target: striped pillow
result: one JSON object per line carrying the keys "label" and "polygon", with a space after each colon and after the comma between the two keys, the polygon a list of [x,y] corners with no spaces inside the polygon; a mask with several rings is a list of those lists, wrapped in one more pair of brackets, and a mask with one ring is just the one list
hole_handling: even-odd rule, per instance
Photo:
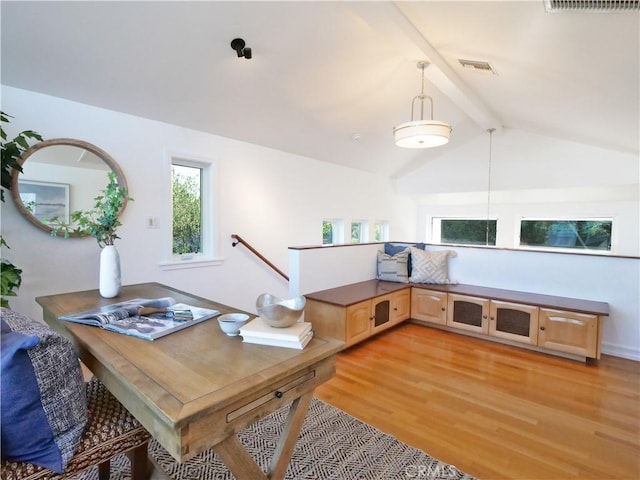
{"label": "striped pillow", "polygon": [[384,281],[408,283],[409,279],[408,270],[408,262],[410,250],[408,248],[394,255],[390,255],[378,250],[377,259],[378,279]]}

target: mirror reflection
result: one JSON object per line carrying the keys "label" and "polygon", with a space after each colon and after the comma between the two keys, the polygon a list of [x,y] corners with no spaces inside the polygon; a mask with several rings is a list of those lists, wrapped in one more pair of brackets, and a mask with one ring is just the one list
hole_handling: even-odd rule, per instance
{"label": "mirror reflection", "polygon": [[72,212],[79,210],[89,210],[93,208],[95,197],[99,195],[108,183],[107,173],[112,171],[116,174],[119,183],[127,189],[125,177],[116,162],[103,150],[87,142],[71,139],[54,139],[38,143],[25,152],[21,160],[23,172],[14,171],[12,181],[12,195],[19,210],[28,220],[41,229],[51,232],[51,227],[47,224],[47,220],[55,217],[68,224]]}

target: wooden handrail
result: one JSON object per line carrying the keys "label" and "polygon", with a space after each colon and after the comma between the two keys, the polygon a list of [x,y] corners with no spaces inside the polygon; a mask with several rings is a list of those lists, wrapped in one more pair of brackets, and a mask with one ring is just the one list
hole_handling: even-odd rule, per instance
{"label": "wooden handrail", "polygon": [[231,238],[235,240],[232,244],[232,247],[236,247],[240,243],[244,245],[247,249],[260,259],[286,280],[289,281],[289,277],[261,254],[240,236],[236,234],[232,234]]}

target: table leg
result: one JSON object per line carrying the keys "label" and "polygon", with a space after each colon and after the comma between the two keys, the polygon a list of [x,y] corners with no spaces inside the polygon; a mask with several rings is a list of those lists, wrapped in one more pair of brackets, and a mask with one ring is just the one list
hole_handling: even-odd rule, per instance
{"label": "table leg", "polygon": [[238,480],[279,480],[283,479],[301,429],[314,392],[313,390],[300,396],[292,402],[287,420],[272,459],[267,476],[244,448],[235,434],[231,435],[212,448]]}
{"label": "table leg", "polygon": [[313,397],[314,389],[293,401],[290,410],[285,427],[281,435],[269,468],[268,478],[274,480],[279,480],[284,478],[288,464],[289,464],[296,442],[304,421],[310,402]]}
{"label": "table leg", "polygon": [[238,480],[267,480],[268,478],[255,462],[239,441],[237,435],[233,434],[214,446],[213,449],[220,458]]}

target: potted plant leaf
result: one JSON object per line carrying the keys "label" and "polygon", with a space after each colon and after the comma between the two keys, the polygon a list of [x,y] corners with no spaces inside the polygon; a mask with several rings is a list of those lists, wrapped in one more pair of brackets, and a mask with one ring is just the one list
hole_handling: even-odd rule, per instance
{"label": "potted plant leaf", "polygon": [[[6,259],[2,258],[0,268],[0,306],[9,308],[9,302],[6,297],[16,296],[17,295],[15,291],[20,287],[22,279],[22,270],[17,267]],[[9,248],[9,247],[0,234],[0,246],[4,248]]]}
{"label": "potted plant leaf", "polygon": [[[19,161],[21,157],[30,146],[30,142],[34,140],[42,141],[41,135],[31,130],[26,130],[19,133],[16,137],[7,142],[7,135],[2,125],[10,122],[9,118],[14,118],[4,112],[0,111],[1,162],[1,178],[0,201],[4,203],[4,190],[11,190],[11,180],[14,169],[22,173],[22,168]],[[18,268],[8,260],[2,258],[0,262],[0,305],[9,308],[9,303],[6,297],[16,296],[16,290],[20,287],[22,279],[22,270]],[[10,248],[0,234],[0,247],[8,249]]]}

